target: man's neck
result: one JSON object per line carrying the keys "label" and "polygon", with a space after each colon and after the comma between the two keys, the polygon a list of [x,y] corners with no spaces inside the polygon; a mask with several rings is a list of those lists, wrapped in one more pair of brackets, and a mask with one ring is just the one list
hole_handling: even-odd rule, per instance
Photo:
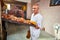
{"label": "man's neck", "polygon": [[37,12],[38,13],[34,13],[34,16],[39,13]]}

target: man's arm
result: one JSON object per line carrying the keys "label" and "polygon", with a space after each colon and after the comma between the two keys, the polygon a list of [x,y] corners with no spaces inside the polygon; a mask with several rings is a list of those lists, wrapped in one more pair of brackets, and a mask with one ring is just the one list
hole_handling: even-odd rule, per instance
{"label": "man's arm", "polygon": [[45,30],[45,29],[42,25],[43,21],[43,17],[42,16],[38,16],[37,19],[37,25],[34,27],[37,29]]}

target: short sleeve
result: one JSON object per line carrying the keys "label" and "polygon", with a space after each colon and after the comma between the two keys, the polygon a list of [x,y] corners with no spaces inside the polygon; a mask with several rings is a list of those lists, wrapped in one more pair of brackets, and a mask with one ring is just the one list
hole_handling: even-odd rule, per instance
{"label": "short sleeve", "polygon": [[38,16],[37,19],[37,23],[38,27],[43,28],[42,25],[43,21],[43,17],[42,16]]}

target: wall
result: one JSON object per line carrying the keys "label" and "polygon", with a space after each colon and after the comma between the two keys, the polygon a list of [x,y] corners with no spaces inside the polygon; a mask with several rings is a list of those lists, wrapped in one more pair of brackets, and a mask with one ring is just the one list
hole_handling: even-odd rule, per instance
{"label": "wall", "polygon": [[46,28],[46,32],[48,32],[50,34],[54,35],[54,30],[53,25],[56,23],[60,23],[60,6],[49,6],[50,2],[50,0],[40,0],[40,11],[44,18],[43,26]]}
{"label": "wall", "polygon": [[31,9],[31,3],[27,3],[27,19],[30,19],[31,17],[31,12],[32,14]]}

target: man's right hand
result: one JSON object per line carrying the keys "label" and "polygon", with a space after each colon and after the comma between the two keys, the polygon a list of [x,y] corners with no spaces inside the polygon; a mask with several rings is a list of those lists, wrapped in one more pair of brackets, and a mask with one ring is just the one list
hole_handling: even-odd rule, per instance
{"label": "man's right hand", "polygon": [[45,31],[45,27],[43,27],[42,30]]}

